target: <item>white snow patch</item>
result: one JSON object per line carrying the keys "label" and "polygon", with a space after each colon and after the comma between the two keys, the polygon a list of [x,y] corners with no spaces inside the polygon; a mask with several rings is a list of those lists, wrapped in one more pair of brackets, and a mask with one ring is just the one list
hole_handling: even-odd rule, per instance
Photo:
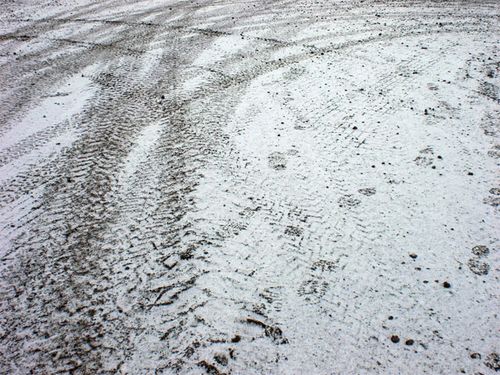
{"label": "white snow patch", "polygon": [[241,51],[250,43],[250,39],[242,39],[241,36],[235,35],[228,35],[219,38],[206,50],[200,54],[193,64],[203,66],[211,65],[220,61],[227,57],[233,57],[233,55]]}
{"label": "white snow patch", "polygon": [[43,99],[41,103],[31,110],[20,120],[10,125],[10,129],[0,136],[0,151],[12,146],[37,132],[49,127],[70,119],[81,111],[86,103],[95,93],[95,87],[92,87],[91,81],[87,76],[89,70],[87,69],[73,76],[61,85],[54,88],[51,92],[51,96]]}
{"label": "white snow patch", "polygon": [[147,126],[142,130],[138,136],[134,146],[127,156],[123,170],[119,177],[120,185],[126,183],[131,180],[141,164],[146,160],[150,151],[153,147],[160,136],[162,127],[160,123],[154,123]]}
{"label": "white snow patch", "polygon": [[138,74],[141,78],[146,78],[148,74],[152,72],[158,65],[164,53],[164,49],[160,47],[148,50],[144,55],[143,62],[140,70]]}

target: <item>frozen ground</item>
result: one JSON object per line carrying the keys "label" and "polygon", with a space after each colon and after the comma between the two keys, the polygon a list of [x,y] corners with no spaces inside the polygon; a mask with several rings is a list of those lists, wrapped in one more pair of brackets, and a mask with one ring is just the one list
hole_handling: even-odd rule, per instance
{"label": "frozen ground", "polygon": [[500,168],[500,3],[496,0],[468,1],[243,1],[1,0],[0,9],[0,374],[9,374],[415,374],[490,374],[499,370]]}

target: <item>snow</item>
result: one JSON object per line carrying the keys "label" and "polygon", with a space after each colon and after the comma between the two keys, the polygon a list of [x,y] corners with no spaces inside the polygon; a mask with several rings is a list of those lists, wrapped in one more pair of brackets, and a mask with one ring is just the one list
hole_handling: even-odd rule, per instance
{"label": "snow", "polygon": [[230,56],[241,51],[243,51],[244,47],[248,44],[249,40],[243,39],[239,36],[233,35],[217,38],[216,42],[205,51],[194,61],[193,65],[198,66],[204,66],[213,64],[221,60],[225,57]]}
{"label": "snow", "polygon": [[102,3],[75,0],[66,2],[9,2],[0,18],[0,81],[6,84],[0,102],[0,373],[44,373],[287,374],[494,374],[498,367],[499,253],[499,145],[500,103],[498,3],[487,0],[472,2],[378,2],[304,1],[269,3],[147,1]]}
{"label": "snow", "polygon": [[54,87],[49,96],[43,99],[41,103],[34,108],[21,119],[11,124],[8,130],[2,134],[2,142],[0,146],[0,151],[6,149],[37,132],[41,131],[50,126],[52,126],[64,121],[70,121],[71,117],[80,112],[86,103],[92,96],[93,92],[90,86],[91,82],[85,75],[88,71],[83,71],[70,78],[61,85]]}
{"label": "snow", "polygon": [[129,153],[125,162],[120,179],[125,186],[128,186],[129,180],[132,179],[134,175],[138,170],[142,163],[146,161],[149,152],[154,146],[160,136],[161,126],[159,123],[154,123],[145,127],[138,136],[133,149]]}

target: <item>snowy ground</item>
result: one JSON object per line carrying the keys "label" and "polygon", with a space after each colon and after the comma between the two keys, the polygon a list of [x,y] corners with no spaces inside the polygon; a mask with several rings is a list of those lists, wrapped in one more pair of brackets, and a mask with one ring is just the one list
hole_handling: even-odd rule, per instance
{"label": "snowy ground", "polygon": [[311,1],[190,1],[0,0],[0,374],[204,374],[487,374],[499,371],[500,333],[500,246],[500,3],[496,0],[466,1]]}

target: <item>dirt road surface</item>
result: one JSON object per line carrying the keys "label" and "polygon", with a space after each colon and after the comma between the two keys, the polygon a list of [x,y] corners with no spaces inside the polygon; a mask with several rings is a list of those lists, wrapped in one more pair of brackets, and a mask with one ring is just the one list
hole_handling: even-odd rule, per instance
{"label": "dirt road surface", "polygon": [[500,3],[496,0],[468,1],[287,1],[248,1],[2,0],[0,6],[0,374],[490,374],[499,370],[500,169]]}

